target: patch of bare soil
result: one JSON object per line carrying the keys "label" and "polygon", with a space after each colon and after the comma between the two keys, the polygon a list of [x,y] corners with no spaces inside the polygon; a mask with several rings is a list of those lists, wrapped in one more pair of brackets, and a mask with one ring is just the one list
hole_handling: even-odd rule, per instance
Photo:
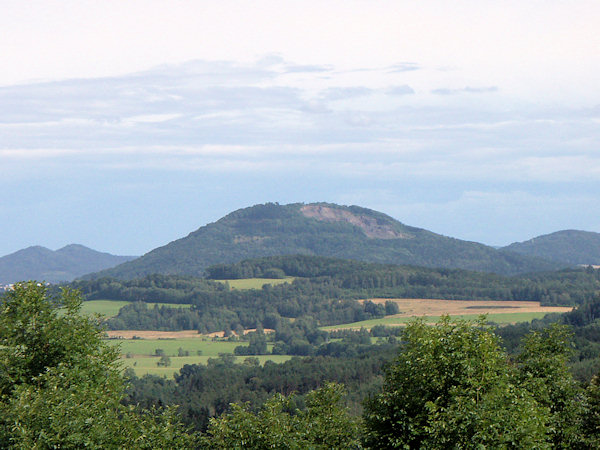
{"label": "patch of bare soil", "polygon": [[414,236],[394,230],[390,224],[385,223],[381,223],[374,218],[368,216],[353,214],[352,212],[342,209],[333,208],[321,205],[305,205],[300,210],[305,217],[313,218],[321,221],[330,222],[339,222],[344,221],[361,228],[369,238],[388,239],[409,239]]}

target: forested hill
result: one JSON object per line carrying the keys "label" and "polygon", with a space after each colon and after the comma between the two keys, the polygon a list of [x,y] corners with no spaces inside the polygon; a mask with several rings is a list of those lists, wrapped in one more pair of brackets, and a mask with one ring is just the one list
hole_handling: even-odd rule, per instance
{"label": "forested hill", "polygon": [[109,277],[131,279],[155,273],[202,276],[207,267],[216,264],[234,263],[247,258],[292,254],[314,255],[353,259],[377,263],[408,264],[429,267],[454,268],[509,274],[558,269],[565,265],[495,249],[482,244],[446,237],[426,230],[408,226],[382,213],[355,206],[349,207],[323,203],[282,205],[269,203],[238,210],[213,223],[202,227],[183,238],[156,249],[137,259],[101,273],[90,275],[90,278]]}
{"label": "forested hill", "polygon": [[514,243],[504,248],[504,250],[510,251],[529,256],[538,257],[553,261],[571,264],[600,265],[600,233],[575,230],[564,230],[534,238],[524,242]]}
{"label": "forested hill", "polygon": [[26,248],[0,258],[0,284],[6,284],[24,280],[35,280],[51,282],[70,281],[87,273],[112,267],[135,258],[131,256],[118,256],[107,253],[99,252],[78,244],[72,244],[55,251],[39,246],[34,246]]}

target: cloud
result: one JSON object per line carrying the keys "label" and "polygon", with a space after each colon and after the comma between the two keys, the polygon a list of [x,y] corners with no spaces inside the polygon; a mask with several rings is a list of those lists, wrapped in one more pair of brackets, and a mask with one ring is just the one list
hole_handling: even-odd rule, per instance
{"label": "cloud", "polygon": [[402,85],[398,86],[393,86],[385,90],[385,93],[389,95],[396,96],[415,94],[415,93],[414,89],[407,85]]}
{"label": "cloud", "polygon": [[353,87],[345,87],[329,88],[321,92],[321,96],[325,99],[330,100],[337,100],[371,95],[375,90],[364,87],[355,86]]}
{"label": "cloud", "polygon": [[470,87],[468,86],[463,88],[457,89],[441,88],[432,90],[431,93],[439,95],[454,95],[464,93],[473,93],[477,94],[482,93],[494,93],[499,91],[498,86],[480,87]]}
{"label": "cloud", "polygon": [[[32,84],[0,88],[0,128],[3,136],[0,155],[14,166],[20,159],[34,165],[55,161],[76,167],[86,165],[130,171],[147,164],[156,170],[200,171],[209,167],[227,170],[233,164],[245,168],[289,165],[290,170],[305,170],[307,162],[342,177],[338,162],[343,161],[345,170],[358,176],[392,179],[400,174],[408,179],[484,182],[488,180],[517,181],[523,179],[547,182],[576,179],[579,174],[587,179],[598,177],[598,110],[509,110],[463,103],[460,95],[451,96],[441,104],[430,104],[408,84],[397,83],[398,75],[385,79],[386,68],[377,75],[384,77],[378,85],[349,83],[363,78],[355,75],[323,81],[318,77],[328,66],[304,66],[293,64],[274,54],[253,63],[242,64],[229,61],[192,61],[183,64],[163,66],[126,76]],[[439,94],[500,92],[497,87],[469,87],[434,91]],[[415,63],[401,63],[396,70],[417,70]],[[301,83],[289,74],[302,69]],[[307,80],[317,80],[314,85],[303,84]]]}
{"label": "cloud", "polygon": [[284,68],[285,72],[290,73],[317,73],[330,72],[332,69],[332,67],[327,65],[286,65]]}
{"label": "cloud", "polygon": [[402,62],[387,67],[386,70],[391,73],[397,73],[404,72],[413,71],[421,69],[421,67],[419,64],[412,62]]}

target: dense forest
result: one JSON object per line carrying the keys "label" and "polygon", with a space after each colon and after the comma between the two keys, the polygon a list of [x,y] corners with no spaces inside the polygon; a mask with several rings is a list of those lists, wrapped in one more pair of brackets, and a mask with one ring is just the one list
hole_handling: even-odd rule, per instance
{"label": "dense forest", "polygon": [[[539,301],[544,305],[574,305],[592,301],[600,290],[600,271],[589,268],[574,269],[509,277],[479,272],[377,264],[314,256],[295,255],[252,259],[229,265],[218,265],[207,268],[207,276],[213,279],[174,275],[152,275],[139,279],[126,281],[108,278],[74,282],[70,286],[81,291],[87,299],[108,299],[138,302],[122,308],[118,315],[106,322],[110,329],[144,329],[167,330],[197,329],[201,332],[234,331],[259,327],[275,329],[282,322],[304,318],[320,326],[333,325],[383,317],[397,312],[393,305],[385,305],[355,301],[370,298],[417,298]],[[269,276],[274,278],[293,277],[290,282],[272,286],[267,284],[261,289],[238,290],[229,288],[228,284],[214,280]],[[193,305],[187,309],[146,306],[154,302]]]}
{"label": "dense forest", "polygon": [[[101,339],[102,332],[96,319],[79,315],[81,300],[76,291],[64,290],[58,295],[39,283],[22,283],[4,295],[0,307],[0,443],[7,448],[109,448],[135,445],[139,448],[392,448],[597,448],[600,443],[600,381],[596,375],[590,381],[578,382],[569,369],[578,337],[592,342],[600,314],[600,300],[583,303],[574,312],[519,327],[492,329],[481,317],[476,323],[443,317],[434,327],[416,318],[404,328],[375,327],[370,331],[336,331],[335,341],[321,344],[322,349],[333,343],[346,350],[333,357],[333,348],[311,357],[293,359],[283,364],[266,363],[263,367],[251,355],[241,364],[234,364],[231,354],[211,359],[206,366],[187,365],[171,380],[153,376],[123,378],[118,370],[117,351]],[[370,341],[375,335],[380,338],[374,346]],[[315,344],[324,336],[314,336]]]}
{"label": "dense forest", "polygon": [[[306,394],[327,381],[333,381],[345,384],[350,392],[344,402],[351,412],[358,415],[363,409],[362,400],[380,388],[382,380],[382,370],[389,365],[404,342],[404,328],[379,326],[369,330],[343,330],[322,334],[312,339],[312,349],[298,354],[313,355],[305,358],[296,358],[282,364],[267,363],[263,368],[251,356],[242,364],[233,364],[232,358],[227,355],[210,360],[208,366],[187,366],[172,380],[151,376],[138,378],[131,373],[130,402],[148,407],[157,404],[182,404],[181,412],[186,422],[203,431],[207,425],[209,418],[229,410],[229,404],[247,402],[256,410],[273,393],[295,393],[294,401],[301,405]],[[513,359],[523,352],[522,344],[530,333],[542,333],[549,327],[558,325],[568,328],[569,332],[564,362],[574,380],[581,385],[587,385],[600,370],[600,299],[580,306],[571,313],[549,315],[545,318],[528,323],[498,327],[490,329],[499,339],[498,343]],[[294,341],[306,341],[305,330],[297,328],[287,332],[295,332]],[[371,344],[371,338],[378,339],[376,344]]]}
{"label": "dense forest", "polygon": [[596,265],[600,264],[600,233],[591,232],[576,230],[564,230],[537,237],[524,242],[515,243],[502,248],[505,250],[525,255],[538,257],[548,260],[567,263],[575,265],[580,264],[591,264]]}

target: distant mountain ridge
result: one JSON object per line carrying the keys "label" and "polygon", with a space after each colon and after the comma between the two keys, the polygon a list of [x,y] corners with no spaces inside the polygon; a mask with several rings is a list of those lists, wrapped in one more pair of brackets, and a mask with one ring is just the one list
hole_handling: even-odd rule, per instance
{"label": "distant mountain ridge", "polygon": [[201,276],[210,265],[233,263],[249,258],[268,256],[298,254],[325,256],[379,263],[408,264],[429,267],[455,268],[509,274],[558,269],[566,265],[492,248],[482,244],[447,237],[422,229],[408,226],[382,213],[361,207],[321,203],[283,205],[268,203],[237,210],[217,221],[202,227],[185,237],[153,250],[137,259],[91,275],[85,278],[113,277],[123,279],[131,279],[155,273]]}
{"label": "distant mountain ridge", "polygon": [[524,255],[538,257],[557,262],[575,265],[600,265],[600,233],[576,230],[564,230],[544,235],[522,242],[514,243],[502,249],[514,252]]}
{"label": "distant mountain ridge", "polygon": [[0,284],[7,284],[25,280],[34,280],[51,282],[70,281],[85,274],[109,268],[136,258],[135,256],[118,256],[96,251],[79,244],[70,244],[56,251],[40,246],[34,246],[26,248],[0,258]]}

